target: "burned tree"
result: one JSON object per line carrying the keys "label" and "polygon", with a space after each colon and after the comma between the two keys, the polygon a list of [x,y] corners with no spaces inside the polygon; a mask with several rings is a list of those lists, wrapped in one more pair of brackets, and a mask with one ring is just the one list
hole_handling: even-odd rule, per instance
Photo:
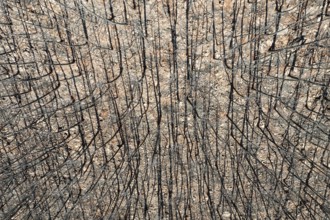
{"label": "burned tree", "polygon": [[330,141],[329,9],[329,1],[248,1],[203,1],[153,0],[149,1],[51,0],[11,1],[5,0],[0,3],[0,211],[1,219],[182,219],[282,219],[326,219],[330,214],[329,194],[330,180],[330,166],[329,145]]}

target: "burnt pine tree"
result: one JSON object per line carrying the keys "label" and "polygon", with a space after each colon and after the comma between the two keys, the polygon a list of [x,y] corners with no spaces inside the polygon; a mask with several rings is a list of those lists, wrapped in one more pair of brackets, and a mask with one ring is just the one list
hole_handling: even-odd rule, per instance
{"label": "burnt pine tree", "polygon": [[330,215],[330,156],[329,151],[330,133],[329,0],[310,1],[196,0],[192,1],[162,0],[103,1],[99,0],[1,0],[0,6],[0,219],[285,219],[328,219]]}

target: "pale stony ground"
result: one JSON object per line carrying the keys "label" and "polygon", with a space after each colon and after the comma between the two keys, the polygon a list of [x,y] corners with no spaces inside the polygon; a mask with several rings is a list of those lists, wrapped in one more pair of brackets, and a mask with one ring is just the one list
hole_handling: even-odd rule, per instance
{"label": "pale stony ground", "polygon": [[[329,215],[329,121],[329,98],[324,93],[329,85],[329,15],[329,5],[323,6],[323,1],[286,1],[282,6],[276,43],[271,51],[278,17],[275,3],[261,3],[222,1],[191,1],[188,22],[186,22],[187,1],[112,1],[112,10],[115,17],[111,18],[109,2],[94,0],[77,1],[44,0],[18,3],[9,0],[1,4],[0,29],[0,156],[1,161],[0,179],[2,183],[0,209],[2,219],[173,219],[326,219]],[[302,47],[289,43],[301,34],[306,37]]]}

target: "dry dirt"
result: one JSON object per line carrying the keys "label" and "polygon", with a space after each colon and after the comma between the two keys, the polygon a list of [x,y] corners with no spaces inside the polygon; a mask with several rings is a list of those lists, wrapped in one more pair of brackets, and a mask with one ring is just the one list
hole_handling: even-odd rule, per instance
{"label": "dry dirt", "polygon": [[276,1],[146,0],[114,1],[84,0],[40,0],[20,1],[9,0],[0,2],[0,183],[0,219],[329,219],[330,158],[329,149],[330,136],[329,55],[329,2],[322,1]]}

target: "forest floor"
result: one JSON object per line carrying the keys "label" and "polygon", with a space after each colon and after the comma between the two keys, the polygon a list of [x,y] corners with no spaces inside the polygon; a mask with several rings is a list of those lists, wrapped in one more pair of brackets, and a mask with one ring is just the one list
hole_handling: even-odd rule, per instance
{"label": "forest floor", "polygon": [[328,91],[329,83],[329,6],[319,1],[287,1],[280,6],[276,3],[240,1],[193,1],[153,0],[148,1],[50,0],[1,3],[0,22],[0,156],[2,164],[0,179],[6,187],[0,190],[0,218],[6,218],[97,219],[279,219],[321,219],[330,215],[329,195],[330,167],[329,144],[330,110]]}

